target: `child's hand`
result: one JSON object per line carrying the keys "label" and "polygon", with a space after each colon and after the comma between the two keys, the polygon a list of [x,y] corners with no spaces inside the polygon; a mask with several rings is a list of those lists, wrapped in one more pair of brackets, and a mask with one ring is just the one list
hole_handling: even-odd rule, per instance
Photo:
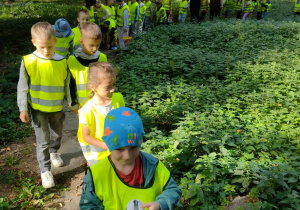
{"label": "child's hand", "polygon": [[20,118],[23,123],[28,123],[29,122],[29,118],[28,113],[27,111],[21,111],[20,114],[19,118]]}
{"label": "child's hand", "polygon": [[138,207],[143,208],[148,208],[150,210],[160,210],[160,206],[158,202],[148,202],[150,203],[143,204]]}

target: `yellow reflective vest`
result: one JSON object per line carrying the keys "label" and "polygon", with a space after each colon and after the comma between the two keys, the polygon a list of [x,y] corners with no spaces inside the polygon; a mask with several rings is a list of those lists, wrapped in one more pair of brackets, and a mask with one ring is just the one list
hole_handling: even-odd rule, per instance
{"label": "yellow reflective vest", "polygon": [[107,19],[104,21],[108,21],[110,22],[109,29],[114,28],[116,28],[116,14],[115,7],[113,6],[107,6],[106,8],[109,13],[109,15]]}
{"label": "yellow reflective vest", "polygon": [[162,5],[161,7],[156,13],[156,18],[157,22],[162,23],[166,22],[167,19],[166,10]]}
{"label": "yellow reflective vest", "polygon": [[130,23],[134,23],[136,19],[136,10],[138,5],[139,7],[139,4],[135,1],[133,4],[130,0],[130,2],[128,2],[129,10],[130,10],[129,17],[129,21]]}
{"label": "yellow reflective vest", "polygon": [[145,16],[146,8],[145,4],[142,4],[142,7],[140,4],[139,12],[139,16],[138,21],[143,21]]}
{"label": "yellow reflective vest", "polygon": [[299,4],[296,0],[293,12],[300,12],[300,1]]}
{"label": "yellow reflective vest", "polygon": [[[72,36],[66,37],[56,37],[57,39],[57,41],[55,45],[55,52],[60,55],[61,55],[66,58],[70,53],[70,46],[71,47],[74,47],[72,46],[71,46],[74,38],[74,34],[70,35]],[[74,49],[72,48],[71,48],[72,51]]]}
{"label": "yellow reflective vest", "polygon": [[144,2],[146,9],[145,8],[146,12],[145,15],[146,17],[150,17],[151,15],[150,5],[152,4],[150,0],[148,2]]}
{"label": "yellow reflective vest", "polygon": [[179,14],[187,14],[187,9],[189,8],[186,8],[187,1],[185,0],[183,1],[181,1],[180,4],[179,10]]}
{"label": "yellow reflective vest", "polygon": [[76,51],[80,46],[81,48],[80,38],[81,40],[81,32],[79,26],[76,27],[72,29],[72,30],[74,34],[73,45],[74,51]]}
{"label": "yellow reflective vest", "polygon": [[[76,85],[76,96],[79,103],[82,108],[89,99],[89,95],[91,92],[88,87],[87,85],[88,81],[88,75],[89,67],[87,66],[82,65],[78,60],[75,55],[73,55],[68,58],[67,62],[68,66],[73,78],[75,79]],[[98,62],[100,61],[107,62],[107,57],[105,54],[101,53],[99,55]]]}
{"label": "yellow reflective vest", "polygon": [[[89,100],[84,107],[79,110],[79,120],[84,118],[90,131],[90,136],[99,140],[99,141],[103,141],[101,136],[104,136],[104,122],[106,115],[104,115],[94,103]],[[106,157],[110,154],[109,150],[105,150],[101,148],[91,145],[85,142],[82,136],[82,125],[83,124],[79,123],[78,134],[78,139],[83,153],[86,159],[90,166],[94,165],[102,159]],[[121,93],[113,93],[111,100],[112,108],[115,109],[120,107],[124,107],[125,105],[124,99]]]}
{"label": "yellow reflective vest", "polygon": [[130,186],[124,183],[119,177],[112,164],[111,160],[108,157],[94,165],[90,167],[92,174],[94,184],[95,188],[95,192],[98,197],[102,202],[105,210],[112,210],[139,209],[138,206],[149,202],[154,202],[157,196],[161,194],[165,186],[170,178],[170,174],[169,170],[165,167],[161,161],[159,161],[155,171],[155,177],[153,182],[151,186],[140,188]]}
{"label": "yellow reflective vest", "polygon": [[170,4],[169,0],[162,0],[162,4],[166,11],[170,10]]}
{"label": "yellow reflective vest", "polygon": [[[127,10],[129,15],[130,13],[130,9],[128,5],[124,5],[121,9],[120,6],[117,8],[117,25],[118,27],[122,27],[124,24],[124,20],[123,13],[124,15],[124,10]],[[130,26],[130,21],[129,24]]]}
{"label": "yellow reflective vest", "polygon": [[209,5],[209,4],[208,0],[202,0],[201,3],[200,11],[203,12],[205,12],[206,11],[207,13]]}
{"label": "yellow reflective vest", "polygon": [[252,6],[252,1],[250,0],[246,1],[245,0],[244,8],[244,12],[247,13],[251,12]]}
{"label": "yellow reflective vest", "polygon": [[23,61],[25,66],[26,71],[29,77],[29,85],[28,102],[33,109],[38,110],[44,112],[57,112],[62,110],[63,106],[63,102],[65,90],[65,81],[68,75],[67,70],[67,63],[65,59],[57,60],[46,59],[40,58],[33,54],[30,54],[23,57]]}
{"label": "yellow reflective vest", "polygon": [[86,6],[82,6],[81,10],[82,9],[83,9],[89,12],[90,18],[90,22],[95,22],[95,16],[94,7],[93,5],[91,10],[89,10]]}
{"label": "yellow reflective vest", "polygon": [[105,11],[106,7],[103,3],[99,9],[98,7],[97,18],[99,18],[99,25],[103,25],[105,20],[102,20],[101,22],[101,18],[106,16],[106,12]]}
{"label": "yellow reflective vest", "polygon": [[243,6],[243,2],[245,1],[242,0],[237,0],[237,2],[235,8],[236,11],[241,11]]}

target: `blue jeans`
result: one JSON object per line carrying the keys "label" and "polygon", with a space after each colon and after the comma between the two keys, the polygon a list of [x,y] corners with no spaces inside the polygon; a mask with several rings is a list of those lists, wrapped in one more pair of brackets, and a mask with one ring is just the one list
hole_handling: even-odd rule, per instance
{"label": "blue jeans", "polygon": [[186,18],[186,14],[179,13],[178,20],[179,22],[183,24],[184,23]]}
{"label": "blue jeans", "polygon": [[263,17],[263,19],[266,19],[267,18],[269,13],[268,12],[264,12]]}
{"label": "blue jeans", "polygon": [[32,125],[34,129],[36,137],[36,141],[37,147],[36,145],[37,158],[41,172],[43,173],[47,171],[50,171],[51,167],[50,157],[50,153],[56,153],[60,147],[61,143],[63,123],[65,116],[63,111],[55,112],[43,112],[30,108],[30,111],[32,119]]}
{"label": "blue jeans", "polygon": [[147,32],[150,27],[150,22],[151,20],[149,19],[151,18],[146,16],[144,22],[144,33]]}

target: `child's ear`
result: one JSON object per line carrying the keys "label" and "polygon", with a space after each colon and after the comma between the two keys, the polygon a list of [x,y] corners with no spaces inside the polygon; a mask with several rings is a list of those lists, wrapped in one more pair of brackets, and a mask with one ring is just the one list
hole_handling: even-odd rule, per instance
{"label": "child's ear", "polygon": [[36,47],[34,39],[31,40],[33,45]]}
{"label": "child's ear", "polygon": [[93,85],[89,85],[89,89],[93,91],[93,93],[95,89]]}
{"label": "child's ear", "polygon": [[83,45],[83,42],[81,37],[80,40],[80,44]]}

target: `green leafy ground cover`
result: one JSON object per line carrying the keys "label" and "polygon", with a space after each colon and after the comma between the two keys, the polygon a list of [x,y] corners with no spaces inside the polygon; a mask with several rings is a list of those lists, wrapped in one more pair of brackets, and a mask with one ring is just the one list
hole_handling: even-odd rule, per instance
{"label": "green leafy ground cover", "polygon": [[[299,19],[294,17],[292,13],[293,2],[274,1],[268,21],[254,21],[218,20],[197,25],[188,24],[158,27],[131,43],[129,54],[119,54],[114,63],[122,68],[118,80],[118,89],[125,97],[128,106],[135,109],[143,118],[146,134],[143,150],[152,153],[166,164],[183,191],[182,209],[217,209],[228,204],[231,197],[238,195],[250,195],[255,205],[254,209],[299,209],[300,179],[300,147],[299,78],[300,30]],[[24,2],[0,6],[0,28],[6,28],[0,34],[1,59],[0,108],[0,145],[5,145],[30,134],[30,128],[21,124],[18,118],[19,113],[16,103],[16,92],[21,56],[34,50],[30,41],[30,28],[33,23],[43,20],[53,23],[59,17],[63,17],[72,22],[82,1],[66,1],[51,3],[40,3]],[[14,172],[1,175],[0,182],[27,182],[29,191],[21,191],[13,203],[0,197],[0,207],[12,205],[27,200],[27,206],[37,206],[42,204],[49,194],[36,186],[33,180],[25,179]],[[15,164],[12,158],[7,164]],[[36,205],[31,200],[40,200]],[[37,197],[32,198],[36,191]]]}

